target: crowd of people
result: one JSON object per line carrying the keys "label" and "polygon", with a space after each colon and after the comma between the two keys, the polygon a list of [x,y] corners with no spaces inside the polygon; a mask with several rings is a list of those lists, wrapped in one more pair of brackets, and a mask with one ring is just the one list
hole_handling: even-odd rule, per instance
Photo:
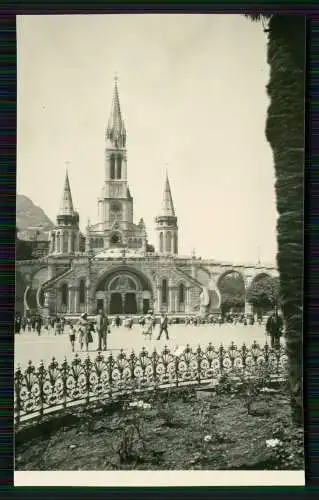
{"label": "crowd of people", "polygon": [[211,314],[206,317],[194,316],[187,316],[184,320],[185,325],[192,325],[197,326],[201,324],[219,324],[217,325],[229,324],[238,325],[236,324],[249,325],[254,325],[256,321],[262,325],[263,317],[259,315],[255,318],[255,315],[251,314],[237,313],[233,313],[229,312],[224,314]]}
{"label": "crowd of people", "polygon": [[[28,332],[33,332],[40,336],[43,329],[55,335],[59,335],[68,332],[73,353],[77,337],[81,352],[85,348],[87,352],[90,346],[94,341],[94,333],[97,333],[97,351],[107,350],[107,336],[111,332],[111,328],[118,328],[122,325],[128,329],[132,329],[134,322],[133,318],[128,316],[122,318],[118,315],[111,319],[100,310],[95,318],[89,318],[87,313],[83,313],[79,319],[69,319],[57,316],[44,319],[38,314],[23,316],[16,314],[15,319],[15,333]],[[204,318],[197,316],[188,316],[183,318],[169,317],[164,313],[159,316],[155,316],[151,310],[147,315],[142,315],[136,321],[141,328],[142,335],[151,340],[158,323],[158,333],[156,340],[160,339],[164,332],[167,340],[169,340],[169,335],[168,330],[171,325],[183,323],[186,326],[190,325],[195,326],[203,324],[233,324],[252,325],[256,322],[253,314],[249,315],[233,313],[229,313],[222,315],[211,315]],[[283,332],[283,322],[281,317],[276,310],[274,313],[270,314],[266,321],[266,333],[270,338],[272,347],[278,346]],[[256,319],[258,324],[262,324],[264,318],[259,314]]]}
{"label": "crowd of people", "polygon": [[[85,351],[89,351],[89,346],[94,340],[94,332],[97,332],[97,341],[98,339],[97,351],[107,351],[107,338],[111,331],[111,327],[120,327],[122,324],[128,328],[132,329],[133,322],[132,318],[124,318],[123,320],[117,315],[112,321],[100,310],[94,319],[89,319],[87,313],[83,313],[77,325],[78,329],[78,338],[81,352],[85,346]],[[142,328],[142,335],[148,335],[151,340],[156,322],[154,316],[150,313],[144,318],[140,319],[139,323]],[[160,318],[158,339],[159,341],[164,331],[167,339],[169,341],[168,330],[168,322],[167,315],[162,314]],[[70,332],[70,339],[72,347],[72,351],[74,352],[75,342],[75,327],[73,323]]]}
{"label": "crowd of people", "polygon": [[43,327],[43,320],[41,316],[42,315],[37,314],[30,316],[22,316],[17,313],[15,316],[15,333],[26,332],[37,332],[39,336],[40,335],[42,327]]}
{"label": "crowd of people", "polygon": [[60,334],[64,332],[64,328],[66,323],[66,318],[57,316],[56,317],[42,318],[40,314],[37,314],[22,316],[17,313],[15,316],[15,333],[28,332],[36,332],[40,337],[43,328],[48,331],[52,331],[56,334]]}
{"label": "crowd of people", "polygon": [[[101,351],[107,350],[107,336],[111,331],[111,327],[118,328],[122,325],[132,330],[134,322],[132,317],[126,317],[122,318],[118,315],[111,319],[100,310],[95,318],[89,318],[87,313],[81,314],[80,319],[68,319],[64,317],[55,316],[44,319],[38,314],[25,316],[21,316],[17,313],[15,317],[15,333],[19,334],[23,332],[35,332],[40,336],[43,329],[54,335],[59,335],[68,332],[72,350],[74,352],[77,338],[81,350],[89,351],[89,347],[94,341],[94,333],[97,333],[98,341],[96,350]],[[151,311],[148,315],[142,316],[138,319],[138,323],[142,329],[142,334],[151,338],[156,324],[156,318]],[[159,332],[158,339],[160,339],[164,331],[168,341],[168,319],[167,315],[161,314],[159,322]]]}

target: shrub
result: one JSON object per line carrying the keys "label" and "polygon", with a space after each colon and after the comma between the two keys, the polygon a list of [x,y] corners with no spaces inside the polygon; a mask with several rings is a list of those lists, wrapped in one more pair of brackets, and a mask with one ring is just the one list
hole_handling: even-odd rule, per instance
{"label": "shrub", "polygon": [[146,450],[146,444],[144,426],[145,413],[149,411],[152,407],[150,403],[139,400],[133,401],[125,401],[123,408],[123,413],[119,418],[116,427],[120,434],[118,445],[114,451],[118,456],[121,463],[126,463],[135,460],[139,460],[142,458],[139,452],[142,447],[144,453]]}
{"label": "shrub", "polygon": [[220,395],[223,394],[236,394],[242,396],[245,402],[248,414],[252,414],[252,406],[262,391],[266,392],[266,390],[271,383],[270,373],[266,365],[261,365],[254,369],[254,374],[240,370],[231,374],[224,373],[220,378],[215,392]]}
{"label": "shrub", "polygon": [[276,469],[299,470],[304,468],[304,431],[302,427],[298,427],[288,420],[281,420],[274,425],[273,432],[273,439],[267,440],[265,445],[272,450],[272,459],[275,470]]}

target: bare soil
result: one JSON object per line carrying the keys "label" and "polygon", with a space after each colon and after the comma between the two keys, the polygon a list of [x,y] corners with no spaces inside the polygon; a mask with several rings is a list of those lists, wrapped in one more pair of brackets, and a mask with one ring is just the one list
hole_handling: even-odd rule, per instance
{"label": "bare soil", "polygon": [[[266,447],[266,440],[274,438],[274,427],[291,425],[289,399],[283,392],[271,395],[258,395],[248,414],[244,399],[236,395],[218,395],[205,391],[192,390],[166,394],[149,395],[142,400],[151,404],[151,409],[143,410],[123,409],[123,402],[73,410],[20,429],[16,432],[15,465],[16,470],[177,470],[199,469],[204,470],[261,470],[274,468],[272,449]],[[293,466],[297,469],[303,469],[303,463],[302,459]]]}

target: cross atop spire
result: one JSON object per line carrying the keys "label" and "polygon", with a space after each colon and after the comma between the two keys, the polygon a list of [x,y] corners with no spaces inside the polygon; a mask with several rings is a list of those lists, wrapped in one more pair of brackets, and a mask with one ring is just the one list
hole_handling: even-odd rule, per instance
{"label": "cross atop spire", "polygon": [[163,196],[162,207],[160,215],[163,216],[171,216],[175,217],[175,213],[171,192],[170,185],[168,177],[167,168],[166,169],[166,177]]}
{"label": "cross atop spire", "polygon": [[61,203],[59,213],[59,215],[74,215],[74,210],[71,192],[68,174],[68,170],[66,170],[65,182],[64,187]]}
{"label": "cross atop spire", "polygon": [[113,147],[120,148],[124,148],[126,144],[126,132],[123,119],[122,118],[119,98],[118,87],[118,78],[116,75],[114,78],[114,91],[111,112],[106,132],[106,137],[111,143]]}

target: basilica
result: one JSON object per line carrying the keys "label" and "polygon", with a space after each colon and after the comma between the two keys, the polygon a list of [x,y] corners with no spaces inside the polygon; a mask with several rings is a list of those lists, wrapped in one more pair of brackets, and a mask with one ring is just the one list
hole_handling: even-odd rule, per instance
{"label": "basilica", "polygon": [[16,279],[20,292],[16,294],[16,306],[23,314],[27,310],[35,309],[45,315],[66,314],[71,316],[86,312],[94,315],[99,308],[108,314],[144,314],[151,310],[156,314],[163,312],[174,315],[205,314],[219,310],[221,300],[218,283],[222,276],[235,271],[241,274],[246,288],[259,275],[277,276],[277,270],[272,267],[257,265],[225,263],[212,260],[204,260],[194,256],[180,256],[178,251],[179,235],[178,219],[175,210],[168,175],[163,186],[163,197],[160,213],[154,215],[157,238],[155,248],[149,244],[144,220],[134,221],[134,200],[128,184],[128,168],[126,146],[126,130],[121,111],[117,81],[115,81],[111,113],[105,133],[105,178],[98,201],[98,221],[87,223],[85,234],[81,233],[79,226],[79,215],[74,209],[68,171],[66,174],[61,204],[57,214],[56,224],[50,234],[49,254],[35,261],[21,261],[16,263]]}

